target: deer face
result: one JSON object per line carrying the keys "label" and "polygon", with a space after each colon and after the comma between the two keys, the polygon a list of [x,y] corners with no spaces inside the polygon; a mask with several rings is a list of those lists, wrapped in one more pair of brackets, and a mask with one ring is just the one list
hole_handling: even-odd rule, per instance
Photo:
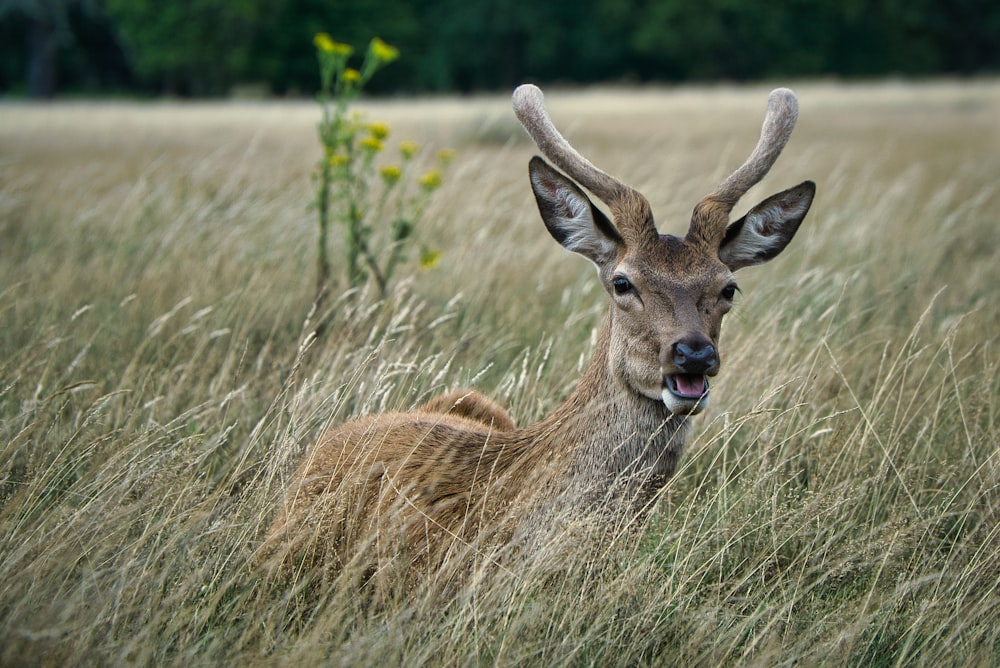
{"label": "deer face", "polygon": [[716,375],[721,366],[718,344],[723,316],[731,309],[738,288],[733,271],[772,259],[788,244],[809,208],[815,190],[811,181],[769,198],[727,228],[726,233],[707,237],[701,233],[705,216],[719,215],[712,207],[697,207],[690,234],[684,238],[657,234],[647,200],[633,190],[611,204],[613,222],[573,182],[537,157],[530,162],[530,179],[543,221],[555,240],[592,261],[612,302],[609,369],[614,377],[633,392],[664,403],[672,413],[694,414],[706,408],[709,398],[709,377]]}
{"label": "deer face", "polygon": [[707,406],[709,395],[709,377],[717,374],[721,365],[718,342],[722,319],[731,307],[737,287],[732,273],[724,264],[677,237],[663,235],[648,247],[627,251],[621,261],[609,268],[612,306],[610,364],[615,375],[634,391],[652,399],[661,399],[673,413],[697,413]]}

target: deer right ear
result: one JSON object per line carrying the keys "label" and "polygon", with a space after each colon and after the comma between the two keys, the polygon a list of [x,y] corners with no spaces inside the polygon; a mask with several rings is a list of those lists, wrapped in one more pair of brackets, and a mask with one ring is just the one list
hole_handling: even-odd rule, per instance
{"label": "deer right ear", "polygon": [[740,268],[764,263],[779,254],[791,240],[808,211],[814,198],[816,188],[813,182],[807,181],[770,197],[754,207],[742,218],[727,227],[719,252],[719,259],[733,271]]}
{"label": "deer right ear", "polygon": [[609,219],[598,209],[575,183],[548,165],[544,160],[536,156],[529,162],[529,176],[541,217],[551,235],[564,247],[586,257],[599,266],[604,265],[614,257],[623,244],[622,238]]}

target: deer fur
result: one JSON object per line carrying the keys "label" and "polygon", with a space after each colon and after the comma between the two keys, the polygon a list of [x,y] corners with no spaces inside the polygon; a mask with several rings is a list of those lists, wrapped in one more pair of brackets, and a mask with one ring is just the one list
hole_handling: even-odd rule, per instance
{"label": "deer fur", "polygon": [[[730,308],[736,287],[733,271],[772,259],[790,242],[812,202],[816,186],[808,181],[768,198],[732,224],[728,217],[739,198],[767,173],[787,141],[797,115],[797,102],[790,90],[772,92],[760,140],[746,162],[695,207],[686,237],[659,234],[649,204],[641,194],[591,165],[558,133],[548,116],[540,89],[526,84],[514,93],[514,111],[550,164],[537,156],[529,162],[529,178],[543,222],[558,243],[594,262],[611,302],[590,363],[574,392],[547,417],[518,429],[503,408],[474,390],[457,390],[433,399],[412,412],[368,415],[330,429],[309,449],[289,485],[264,544],[281,554],[281,562],[336,568],[363,558],[381,570],[392,562],[435,565],[457,546],[507,541],[527,523],[545,522],[543,510],[557,501],[562,507],[597,508],[613,518],[639,517],[673,473],[691,429],[690,417],[704,409],[710,396],[708,379],[719,372],[718,342],[722,318]],[[581,185],[605,204],[610,215],[593,205]]]}

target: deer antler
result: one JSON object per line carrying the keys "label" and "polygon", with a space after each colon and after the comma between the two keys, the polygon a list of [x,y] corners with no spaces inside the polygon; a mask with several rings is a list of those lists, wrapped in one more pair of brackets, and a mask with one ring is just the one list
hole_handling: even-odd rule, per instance
{"label": "deer antler", "polygon": [[514,91],[512,102],[514,112],[543,155],[568,176],[584,187],[609,206],[615,215],[615,225],[628,243],[651,237],[655,238],[657,234],[648,202],[639,192],[596,167],[571,146],[555,127],[544,105],[544,95],[539,88],[531,84],[523,84]]}
{"label": "deer antler", "polygon": [[599,169],[574,149],[555,127],[544,105],[544,95],[538,87],[531,84],[525,84],[518,87],[513,94],[512,105],[516,115],[541,152],[556,166],[603,201],[609,204],[618,200],[628,191],[632,189]]}
{"label": "deer antler", "polygon": [[716,245],[721,241],[724,235],[730,213],[740,198],[752,187],[762,180],[774,164],[790,137],[798,116],[798,102],[794,93],[788,88],[777,88],[769,94],[767,110],[757,145],[745,162],[708,195],[696,205],[688,235]]}

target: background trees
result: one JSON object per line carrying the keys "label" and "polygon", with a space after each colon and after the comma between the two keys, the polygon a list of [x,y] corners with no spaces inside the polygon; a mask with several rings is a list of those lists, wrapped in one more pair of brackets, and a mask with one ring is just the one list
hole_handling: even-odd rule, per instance
{"label": "background trees", "polygon": [[200,96],[229,94],[234,86],[248,84],[276,94],[310,94],[318,86],[311,36],[322,30],[361,48],[374,34],[399,47],[404,57],[375,83],[383,92],[465,91],[507,88],[524,80],[576,82],[620,80],[650,81],[747,80],[778,76],[840,76],[966,74],[1000,70],[1000,5],[990,0],[714,0],[410,0],[194,0],[166,3],[151,0],[3,0],[0,4],[0,92],[44,97],[59,92],[130,92]]}

